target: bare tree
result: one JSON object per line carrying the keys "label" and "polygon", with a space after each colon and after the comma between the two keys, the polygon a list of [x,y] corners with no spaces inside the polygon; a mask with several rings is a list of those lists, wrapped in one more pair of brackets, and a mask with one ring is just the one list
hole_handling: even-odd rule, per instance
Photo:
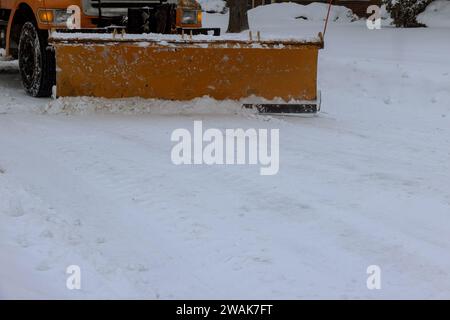
{"label": "bare tree", "polygon": [[238,33],[249,29],[249,25],[247,11],[247,0],[227,0],[227,3],[230,10],[229,23],[227,33]]}

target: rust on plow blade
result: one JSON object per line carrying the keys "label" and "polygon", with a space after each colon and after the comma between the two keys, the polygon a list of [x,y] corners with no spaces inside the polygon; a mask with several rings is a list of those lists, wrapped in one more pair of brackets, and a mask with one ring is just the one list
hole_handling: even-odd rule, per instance
{"label": "rust on plow blade", "polygon": [[[175,100],[189,100],[200,97],[209,96],[218,100],[232,99],[244,101],[246,107],[252,106],[244,99],[258,97],[272,106],[280,106],[291,103],[297,105],[295,101],[302,101],[311,106],[317,99],[317,74],[318,52],[323,46],[323,42],[265,41],[231,41],[227,40],[197,41],[160,41],[144,39],[106,39],[85,37],[87,38],[52,38],[50,42],[56,50],[57,78],[57,96],[86,96],[110,98],[136,97]],[[264,104],[258,102],[259,109]]]}

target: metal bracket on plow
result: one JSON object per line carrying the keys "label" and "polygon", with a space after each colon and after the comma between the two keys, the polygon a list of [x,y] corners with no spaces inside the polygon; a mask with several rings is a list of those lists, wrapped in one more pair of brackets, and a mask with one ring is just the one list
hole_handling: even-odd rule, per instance
{"label": "metal bracket on plow", "polygon": [[180,34],[202,35],[209,35],[210,32],[214,33],[213,34],[213,36],[220,36],[221,34],[221,29],[219,28],[177,28],[177,33]]}
{"label": "metal bracket on plow", "polygon": [[282,116],[285,115],[313,114],[318,113],[321,107],[321,94],[320,90],[317,94],[317,100],[307,101],[300,101],[295,103],[289,104],[270,103],[266,104],[243,104],[244,108],[257,110],[260,114],[269,114]]}

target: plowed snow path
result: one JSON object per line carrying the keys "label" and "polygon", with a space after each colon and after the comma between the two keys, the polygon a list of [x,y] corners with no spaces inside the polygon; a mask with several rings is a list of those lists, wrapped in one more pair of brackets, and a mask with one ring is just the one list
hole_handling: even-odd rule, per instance
{"label": "plowed snow path", "polygon": [[[85,99],[69,115],[41,113],[52,101],[27,98],[21,91],[17,73],[9,72],[0,74],[0,262],[0,297],[131,298],[347,298],[450,297],[450,91],[450,63],[443,53],[450,45],[439,39],[449,33],[445,30],[406,31],[382,30],[384,37],[352,25],[331,30],[329,49],[321,55],[320,85],[324,96],[324,112],[319,117],[275,119],[242,114],[196,114],[196,109],[180,104],[184,114],[153,113],[134,115],[78,112]],[[245,166],[206,167],[173,166],[170,159],[172,130],[179,128],[192,129],[194,120],[204,120],[204,128],[280,128],[280,173],[271,177],[260,177],[258,167]],[[369,291],[366,287],[366,268],[374,263],[382,268],[382,291]],[[82,272],[82,291],[66,290],[66,267],[73,264],[80,265]],[[428,43],[432,49],[400,58],[394,42],[385,43],[386,38],[402,38],[402,49],[412,48],[416,42]],[[351,47],[348,34],[361,41]],[[383,51],[371,50],[378,45]]]}

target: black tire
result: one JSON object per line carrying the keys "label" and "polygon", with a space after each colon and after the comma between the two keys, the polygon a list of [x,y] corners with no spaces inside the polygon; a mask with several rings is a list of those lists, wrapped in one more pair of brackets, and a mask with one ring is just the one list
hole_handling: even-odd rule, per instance
{"label": "black tire", "polygon": [[19,66],[23,87],[28,94],[34,97],[49,97],[52,93],[52,88],[55,83],[56,76],[55,61],[55,56],[53,51],[47,48],[48,46],[48,33],[45,31],[41,31],[31,22],[26,22],[22,28],[20,37],[18,50]]}

